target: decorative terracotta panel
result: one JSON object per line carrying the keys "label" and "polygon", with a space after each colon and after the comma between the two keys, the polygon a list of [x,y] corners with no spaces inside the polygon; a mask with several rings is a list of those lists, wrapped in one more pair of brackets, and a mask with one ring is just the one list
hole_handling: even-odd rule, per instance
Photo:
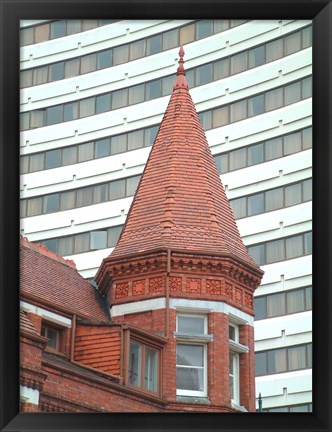
{"label": "decorative terracotta panel", "polygon": [[220,295],[221,293],[221,281],[219,280],[208,280],[207,278],[206,283],[206,289],[207,293],[216,295]]}
{"label": "decorative terracotta panel", "polygon": [[235,294],[235,298],[237,302],[242,303],[243,299],[243,293],[241,289],[237,288],[236,287]]}
{"label": "decorative terracotta panel", "polygon": [[126,283],[120,283],[116,285],[116,299],[121,298],[127,297],[128,295],[129,290],[129,286],[128,282],[124,282]]}
{"label": "decorative terracotta panel", "polygon": [[144,280],[133,281],[132,288],[132,292],[134,296],[144,294],[145,292],[145,280],[143,279]]}
{"label": "decorative terracotta panel", "polygon": [[162,288],[162,277],[156,277],[154,278],[150,278],[149,281],[149,292],[160,292]]}
{"label": "decorative terracotta panel", "polygon": [[233,290],[232,285],[226,282],[225,285],[225,296],[230,299],[233,299]]}
{"label": "decorative terracotta panel", "polygon": [[253,299],[252,295],[248,294],[249,293],[244,293],[244,303],[247,307],[252,308],[253,306]]}
{"label": "decorative terracotta panel", "polygon": [[182,290],[182,278],[180,277],[170,277],[170,291],[173,292],[181,292]]}
{"label": "decorative terracotta panel", "polygon": [[197,278],[188,278],[186,282],[186,291],[190,293],[199,293],[201,292],[202,280]]}

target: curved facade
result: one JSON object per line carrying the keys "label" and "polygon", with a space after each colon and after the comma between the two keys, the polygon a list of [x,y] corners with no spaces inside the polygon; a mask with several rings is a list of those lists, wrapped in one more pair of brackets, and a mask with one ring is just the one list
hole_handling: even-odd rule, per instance
{"label": "curved facade", "polygon": [[311,146],[312,103],[311,96],[312,54],[310,21],[261,21],[217,20],[213,21],[165,20],[90,22],[78,21],[22,22],[21,81],[21,234],[76,262],[77,268],[85,278],[93,278],[103,258],[110,254],[121,230],[172,90],[177,63],[179,45],[184,44],[186,76],[193,100],[202,122],[243,240],[252,256],[265,272],[261,286],[256,291],[255,347],[256,351],[256,396],[262,393],[264,410],[311,410]]}

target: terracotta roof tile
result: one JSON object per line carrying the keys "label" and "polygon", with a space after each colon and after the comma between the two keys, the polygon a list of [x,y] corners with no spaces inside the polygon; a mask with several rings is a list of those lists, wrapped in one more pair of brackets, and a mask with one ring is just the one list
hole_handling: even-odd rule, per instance
{"label": "terracotta roof tile", "polygon": [[24,331],[32,334],[36,336],[40,336],[40,335],[33,324],[27,316],[25,312],[21,309],[20,310],[20,329]]}

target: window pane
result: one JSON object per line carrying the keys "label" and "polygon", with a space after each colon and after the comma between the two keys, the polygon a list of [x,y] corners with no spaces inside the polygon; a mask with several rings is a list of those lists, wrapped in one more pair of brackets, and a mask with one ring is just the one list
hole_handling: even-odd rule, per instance
{"label": "window pane", "polygon": [[88,252],[90,248],[89,244],[90,242],[90,237],[89,233],[83,233],[74,236],[74,251],[75,255],[77,253]]}
{"label": "window pane", "polygon": [[215,162],[219,173],[220,174],[228,172],[228,154],[222,154],[224,155],[219,155],[214,157]]}
{"label": "window pane", "polygon": [[127,151],[126,150],[127,144],[127,136],[128,135],[125,134],[121,135],[115,136],[111,138],[111,155],[123,152]]}
{"label": "window pane", "polygon": [[145,139],[144,146],[150,146],[154,143],[158,130],[158,126],[156,126],[145,130],[144,139]]}
{"label": "window pane", "polygon": [[123,89],[115,91],[112,94],[112,109],[115,109],[127,106],[128,102],[128,89]]}
{"label": "window pane", "polygon": [[64,105],[64,121],[69,121],[74,120],[78,118],[78,102],[72,102],[74,103],[69,103]]}
{"label": "window pane", "polygon": [[145,348],[145,366],[144,381],[144,385],[145,389],[150,390],[155,392],[157,391],[158,379],[158,352],[155,350],[147,348]]}
{"label": "window pane", "polygon": [[268,373],[278,373],[283,372],[287,370],[286,355],[286,349],[279,349],[281,350],[277,350],[271,351],[267,353],[268,357]]}
{"label": "window pane", "polygon": [[237,198],[239,199],[234,199],[230,201],[231,206],[235,219],[237,219],[242,218],[247,216],[246,203],[246,198]]}
{"label": "window pane", "polygon": [[264,112],[264,95],[261,95],[251,98],[248,99],[248,115],[249,117],[258,115]]}
{"label": "window pane", "polygon": [[306,367],[306,346],[302,346],[298,347],[288,348],[288,367],[290,371],[295,370],[302,369]]}
{"label": "window pane", "polygon": [[285,48],[285,55],[288,55],[300,50],[301,48],[301,32],[296,32],[284,38]]}
{"label": "window pane", "polygon": [[231,59],[231,74],[234,74],[239,73],[247,69],[248,69],[247,56],[247,52],[243,52],[232,56]]}
{"label": "window pane", "polygon": [[104,231],[96,231],[90,232],[90,250],[98,250],[103,249],[107,247],[107,232],[106,230]]}
{"label": "window pane", "polygon": [[282,89],[279,88],[268,92],[265,95],[265,107],[266,111],[273,110],[282,107],[283,103],[283,94]]}
{"label": "window pane", "polygon": [[312,287],[308,287],[307,289],[306,287],[305,293],[306,309],[307,310],[311,310],[312,308]]}
{"label": "window pane", "polygon": [[240,25],[246,22],[246,20],[240,19],[231,19],[233,20],[229,20],[231,21],[230,24],[232,28]]}
{"label": "window pane", "polygon": [[266,362],[267,360],[267,356],[265,352],[261,353],[256,353],[255,356],[255,363],[256,375],[258,376],[263,375],[267,373],[267,366]]}
{"label": "window pane", "polygon": [[93,115],[95,112],[95,99],[96,98],[92,97],[88,99],[84,99],[80,101],[80,118]]}
{"label": "window pane", "polygon": [[285,302],[285,297],[284,293],[277,293],[279,294],[275,294],[267,296],[267,317],[271,317],[283,315],[286,313]]}
{"label": "window pane", "polygon": [[248,197],[248,216],[259,214],[264,212],[264,193],[254,195]]}
{"label": "window pane", "polygon": [[24,28],[20,29],[20,46],[24,46],[29,45],[34,43],[34,28],[32,27],[30,28]]}
{"label": "window pane", "polygon": [[301,198],[301,185],[299,182],[298,184],[292,185],[285,187],[285,206],[289,206],[301,203],[302,199]]}
{"label": "window pane", "polygon": [[130,105],[142,102],[144,101],[144,84],[140,84],[129,88],[129,105]]}
{"label": "window pane", "polygon": [[71,20],[67,20],[67,34],[69,35],[73,34],[78,33],[81,31],[81,20],[77,19],[69,19]]}
{"label": "window pane", "polygon": [[264,161],[264,154],[263,149],[264,151],[263,144],[259,144],[252,146],[248,147],[248,166],[249,166],[261,163]]}
{"label": "window pane", "polygon": [[157,98],[161,96],[161,84],[160,80],[156,80],[146,84],[146,100],[149,100]]}
{"label": "window pane", "polygon": [[312,344],[309,344],[306,346],[307,350],[307,366],[308,368],[312,368]]}
{"label": "window pane", "polygon": [[293,291],[287,292],[287,313],[291,314],[292,313],[300,312],[305,310],[304,290],[297,290]]}
{"label": "window pane", "polygon": [[42,198],[40,197],[36,197],[38,198],[32,198],[28,199],[27,212],[27,216],[33,216],[37,215],[42,214]]}
{"label": "window pane", "polygon": [[73,191],[62,192],[60,196],[60,209],[61,211],[75,208],[75,199],[76,195],[75,191],[71,190]]}
{"label": "window pane", "polygon": [[55,106],[47,108],[47,125],[50,125],[59,123],[63,121],[63,105],[57,105],[59,106]]}
{"label": "window pane", "polygon": [[57,252],[57,239],[50,239],[40,242],[43,244],[50,250],[54,252]]}
{"label": "window pane", "polygon": [[260,46],[249,51],[249,68],[251,68],[259,66],[265,63],[265,46]]}
{"label": "window pane", "polygon": [[118,199],[121,198],[125,197],[125,179],[120,179],[122,180],[118,180],[110,182],[109,186],[110,188],[110,200]]}
{"label": "window pane", "polygon": [[208,83],[212,81],[212,64],[210,63],[211,64],[204,65],[196,68],[196,85],[202,85],[206,83]]}
{"label": "window pane", "polygon": [[301,235],[289,238],[286,239],[286,258],[289,259],[301,256],[303,255],[303,240],[302,235]]}
{"label": "window pane", "polygon": [[204,317],[182,316],[178,316],[177,319],[178,326],[177,331],[180,332],[188,334],[204,334],[206,333],[205,328],[205,319]]}
{"label": "window pane", "polygon": [[30,113],[28,112],[24,112],[20,114],[20,131],[28,130],[30,126]]}
{"label": "window pane", "polygon": [[267,242],[266,245],[266,263],[271,263],[283,260],[285,258],[284,255],[284,244],[283,240],[274,240],[276,241]]}
{"label": "window pane", "polygon": [[147,39],[147,55],[152,55],[161,52],[162,41],[162,37],[161,35],[157,35]]}
{"label": "window pane", "polygon": [[82,25],[83,31],[85,31],[98,27],[98,20],[89,19],[86,19],[82,20]]}
{"label": "window pane", "polygon": [[44,169],[44,153],[39,153],[41,154],[35,154],[30,156],[30,172],[40,171],[40,170]]}
{"label": "window pane", "polygon": [[212,35],[212,29],[213,21],[211,20],[201,20],[196,23],[196,36],[198,40],[209,36]]}
{"label": "window pane", "polygon": [[273,61],[282,57],[283,55],[283,46],[282,39],[279,39],[266,44],[266,61],[269,62]]}
{"label": "window pane", "polygon": [[303,149],[304,150],[308,149],[312,147],[312,128],[308,128],[302,131]]}
{"label": "window pane", "polygon": [[33,84],[36,85],[42,84],[47,82],[48,80],[48,66],[43,66],[45,67],[41,67],[34,69],[33,74]]}
{"label": "window pane", "polygon": [[193,23],[194,24],[190,24],[181,28],[180,29],[180,45],[184,45],[194,41],[195,37],[195,24]]}
{"label": "window pane", "polygon": [[141,384],[141,363],[142,351],[141,347],[142,346],[137,343],[131,341],[130,346],[128,374],[129,383],[136,386],[140,386]]}
{"label": "window pane", "polygon": [[35,27],[35,43],[38,43],[49,40],[50,36],[49,33],[50,29],[50,25],[48,24],[43,24],[45,25],[40,25]]}
{"label": "window pane", "polygon": [[254,298],[254,307],[255,319],[262,319],[266,318],[266,297],[263,296],[261,297]]}
{"label": "window pane", "polygon": [[89,142],[89,143],[82,144],[78,146],[78,162],[81,162],[93,159],[94,157],[94,144],[93,142]]}
{"label": "window pane", "polygon": [[129,57],[129,45],[123,45],[119,47],[115,47],[113,50],[113,65],[116,65],[124,63],[128,61]]}
{"label": "window pane", "polygon": [[24,174],[28,172],[29,170],[29,156],[20,156],[20,174]]}
{"label": "window pane", "polygon": [[203,369],[192,368],[188,368],[176,367],[176,388],[182,390],[199,391],[203,391],[204,387],[203,378],[203,373],[204,373]]}
{"label": "window pane", "polygon": [[251,256],[258,265],[264,265],[265,263],[265,245],[263,244],[259,245],[253,246],[248,247],[248,251]]}
{"label": "window pane", "polygon": [[166,32],[163,34],[163,51],[173,48],[178,47],[179,43],[178,41],[179,37],[179,31],[178,29],[174,29]]}
{"label": "window pane", "polygon": [[92,53],[94,54],[91,54],[81,57],[81,74],[83,74],[91,72],[96,70],[96,54]]}
{"label": "window pane", "polygon": [[221,20],[217,19],[219,20],[214,20],[214,33],[216,33],[224,31],[228,29],[229,29],[230,25],[229,20]]}
{"label": "window pane", "polygon": [[20,218],[23,218],[27,216],[27,212],[26,210],[27,204],[27,200],[20,200]]}
{"label": "window pane", "polygon": [[69,60],[65,62],[65,70],[64,75],[65,73],[65,78],[68,78],[76,76],[79,74],[79,59],[72,59],[74,60]]}
{"label": "window pane", "polygon": [[206,111],[198,114],[204,130],[208,130],[211,129],[212,125],[212,116],[211,111]]}
{"label": "window pane", "polygon": [[214,63],[213,67],[214,69],[214,80],[216,80],[224,78],[229,76],[230,74],[230,69],[229,71],[230,63],[228,58],[227,58]]}
{"label": "window pane", "polygon": [[20,87],[23,88],[29,87],[32,86],[33,72],[33,70],[31,69],[29,70],[22,70],[20,73]]}
{"label": "window pane", "polygon": [[304,253],[307,254],[311,254],[312,252],[312,234],[311,232],[304,234]]}
{"label": "window pane", "polygon": [[142,40],[136,41],[130,44],[130,60],[134,60],[143,57],[145,54],[145,41],[143,38]]}
{"label": "window pane", "polygon": [[140,148],[142,148],[144,143],[144,130],[141,130],[129,133],[128,134],[128,150],[132,150]]}
{"label": "window pane", "polygon": [[58,253],[62,256],[69,255],[73,254],[73,238],[72,236],[68,236],[68,237],[59,238],[58,241]]}
{"label": "window pane", "polygon": [[245,148],[240,148],[240,149],[232,151],[229,155],[230,169],[231,171],[245,167],[246,167],[246,161],[247,149]]}
{"label": "window pane", "polygon": [[246,118],[247,116],[247,102],[248,101],[244,100],[231,104],[230,107],[230,118],[231,122],[234,122],[239,121]]}
{"label": "window pane", "polygon": [[300,152],[302,144],[301,139],[301,132],[297,132],[297,133],[290,134],[285,136],[284,139],[284,155],[288,155],[294,153]]}
{"label": "window pane", "polygon": [[116,244],[119,238],[120,234],[122,230],[122,226],[117,226],[108,229],[108,244],[107,242],[108,247],[114,247]]}
{"label": "window pane", "polygon": [[77,197],[76,203],[77,207],[80,207],[90,205],[92,204],[92,196],[93,188],[91,187],[85,187],[87,188],[78,189],[76,193],[76,197]]}
{"label": "window pane", "polygon": [[59,199],[60,197],[58,193],[54,193],[56,194],[45,195],[44,197],[43,204],[44,208],[43,209],[43,213],[49,213],[59,211]]}
{"label": "window pane", "polygon": [[312,44],[312,28],[311,26],[307,28],[302,30],[302,47],[305,48],[310,47]]}
{"label": "window pane", "polygon": [[64,77],[64,62],[58,62],[60,63],[56,63],[49,66],[49,81],[53,81],[62,80]]}
{"label": "window pane", "polygon": [[93,204],[95,204],[105,202],[109,200],[108,185],[109,184],[101,184],[103,185],[98,185],[93,187]]}
{"label": "window pane", "polygon": [[267,161],[282,157],[283,153],[282,143],[282,139],[281,138],[277,138],[275,139],[269,140],[265,142],[265,160]]}
{"label": "window pane", "polygon": [[174,81],[174,77],[172,76],[168,76],[170,77],[164,77],[162,80],[162,96],[171,94],[173,89]]}
{"label": "window pane", "polygon": [[302,80],[302,99],[304,99],[308,98],[312,96],[312,81],[311,77]]}
{"label": "window pane", "polygon": [[130,196],[134,195],[138,186],[140,180],[140,176],[134,176],[136,177],[131,177],[127,179],[127,191],[126,196]]}
{"label": "window pane", "polygon": [[95,158],[105,157],[110,155],[110,139],[108,138],[106,139],[99,140],[95,142]]}
{"label": "window pane", "polygon": [[56,21],[51,23],[50,25],[50,29],[51,37],[52,39],[65,36],[66,34],[66,21],[62,20],[60,21]]}
{"label": "window pane", "polygon": [[186,80],[189,87],[190,88],[194,87],[195,85],[195,73],[194,69],[191,69],[186,71]]}
{"label": "window pane", "polygon": [[106,95],[97,96],[96,101],[96,114],[97,114],[109,111],[111,106],[111,95],[109,94],[104,94]]}
{"label": "window pane", "polygon": [[97,69],[102,69],[107,68],[112,66],[112,63],[113,53],[111,49],[97,53]]}
{"label": "window pane", "polygon": [[76,163],[77,161],[77,148],[76,146],[72,146],[72,147],[63,148],[62,151],[62,165],[64,166]]}
{"label": "window pane", "polygon": [[268,191],[265,193],[266,211],[270,211],[282,208],[284,204],[283,203],[283,188],[279,188],[272,190]]}
{"label": "window pane", "polygon": [[296,82],[296,83],[289,85],[288,84],[285,88],[285,105],[289,105],[290,104],[295,103],[301,100],[301,82]]}
{"label": "window pane", "polygon": [[50,169],[55,168],[61,166],[61,151],[62,150],[59,149],[55,150],[49,151],[45,153],[45,169]]}
{"label": "window pane", "polygon": [[177,350],[176,354],[177,360],[176,359],[177,364],[182,366],[186,365],[193,366],[203,367],[204,363],[204,351],[203,346],[195,345],[191,345],[177,344]]}

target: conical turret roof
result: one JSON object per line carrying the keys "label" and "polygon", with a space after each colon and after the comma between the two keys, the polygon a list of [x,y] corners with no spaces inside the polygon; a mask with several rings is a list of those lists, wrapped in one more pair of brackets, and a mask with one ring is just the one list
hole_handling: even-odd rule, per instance
{"label": "conical turret roof", "polygon": [[182,46],[179,53],[180,57],[176,80],[172,94],[130,209],[122,232],[118,242],[110,256],[115,258],[161,248],[177,249],[230,255],[258,269],[258,267],[249,254],[241,239],[232,211],[223,187],[201,123],[197,113],[186,82],[183,57],[184,53]]}

